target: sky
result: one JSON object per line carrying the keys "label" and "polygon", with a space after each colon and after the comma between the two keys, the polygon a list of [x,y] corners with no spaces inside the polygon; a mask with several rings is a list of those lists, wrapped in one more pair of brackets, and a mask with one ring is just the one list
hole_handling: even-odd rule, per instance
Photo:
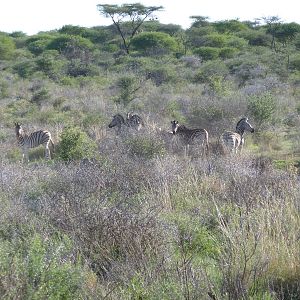
{"label": "sky", "polygon": [[264,17],[277,16],[284,22],[295,22],[300,24],[300,17],[299,10],[296,8],[297,0],[287,0],[283,1],[275,0],[186,0],[135,0],[131,1],[125,0],[121,1],[117,0],[48,0],[1,0],[0,7],[0,31],[10,33],[17,31],[22,31],[28,35],[32,35],[42,31],[46,31],[58,29],[65,25],[70,25],[88,27],[107,25],[112,23],[110,19],[102,17],[97,9],[97,4],[108,4],[141,3],[146,6],[163,6],[164,10],[155,14],[160,22],[166,24],[173,23],[181,26],[185,29],[189,27],[192,21],[189,17],[193,15],[208,17],[210,22],[231,19],[238,19],[242,21],[248,20],[252,21],[256,18]]}

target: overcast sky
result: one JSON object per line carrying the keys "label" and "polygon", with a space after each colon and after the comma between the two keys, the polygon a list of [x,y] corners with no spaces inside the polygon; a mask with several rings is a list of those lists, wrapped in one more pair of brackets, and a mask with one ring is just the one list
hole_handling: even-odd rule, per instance
{"label": "overcast sky", "polygon": [[16,31],[22,31],[28,35],[32,35],[41,31],[45,31],[58,29],[65,25],[76,25],[86,27],[90,27],[111,24],[111,20],[100,16],[96,6],[98,4],[113,4],[134,3],[138,2],[148,6],[164,6],[164,11],[156,14],[160,22],[166,24],[171,23],[180,25],[184,28],[188,28],[191,23],[190,16],[197,15],[209,17],[209,21],[214,21],[230,19],[249,20],[251,21],[260,17],[279,16],[283,22],[296,22],[300,24],[300,16],[299,9],[296,8],[297,0],[287,0],[283,1],[275,0],[182,0],[136,0],[132,1],[106,0],[47,0],[1,0],[0,7],[0,31],[10,33]]}

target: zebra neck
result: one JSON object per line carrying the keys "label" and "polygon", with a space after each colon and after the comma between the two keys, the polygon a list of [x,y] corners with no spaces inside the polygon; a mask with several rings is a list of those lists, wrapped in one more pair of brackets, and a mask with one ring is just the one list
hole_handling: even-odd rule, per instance
{"label": "zebra neck", "polygon": [[243,129],[236,129],[236,131],[242,138],[244,134],[244,132],[246,130]]}

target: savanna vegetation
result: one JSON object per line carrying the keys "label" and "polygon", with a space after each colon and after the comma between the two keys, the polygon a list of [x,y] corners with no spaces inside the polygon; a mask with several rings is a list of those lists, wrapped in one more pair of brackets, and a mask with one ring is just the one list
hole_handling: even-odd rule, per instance
{"label": "savanna vegetation", "polygon": [[[99,13],[111,18],[113,25],[88,28],[66,25],[59,29],[30,36],[22,32],[0,33],[0,160],[0,299],[244,299],[300,299],[300,201],[298,171],[300,159],[300,24],[286,23],[276,16],[254,21],[224,20],[213,22],[202,16],[192,16],[193,22],[190,28],[184,29],[175,24],[162,24],[152,15],[162,7],[145,7],[139,4],[118,6],[98,5]],[[55,143],[54,159],[45,161],[43,147],[30,149],[30,163],[21,163],[22,153],[16,144],[14,122],[20,122],[29,132],[41,129],[49,130]],[[204,128],[209,132],[210,148],[208,155],[200,155],[195,151],[188,152],[180,140],[170,134],[170,121],[175,119],[191,128]],[[253,134],[247,133],[243,153],[225,156],[218,148],[218,138],[224,130],[234,130],[237,120],[246,115],[256,129]],[[107,127],[113,115],[119,113],[125,115],[129,110],[138,113],[144,120],[145,126],[140,132],[125,127],[119,133]]]}

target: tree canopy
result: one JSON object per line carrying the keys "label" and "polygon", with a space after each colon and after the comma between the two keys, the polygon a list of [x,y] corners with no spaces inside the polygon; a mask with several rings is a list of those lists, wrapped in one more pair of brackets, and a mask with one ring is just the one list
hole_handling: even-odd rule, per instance
{"label": "tree canopy", "polygon": [[132,4],[113,5],[107,4],[98,4],[97,7],[101,15],[107,18],[111,18],[120,35],[122,39],[124,48],[127,53],[129,53],[130,43],[131,45],[131,40],[137,33],[140,27],[146,19],[151,17],[155,18],[153,13],[162,9],[162,6],[145,6],[139,3]]}

